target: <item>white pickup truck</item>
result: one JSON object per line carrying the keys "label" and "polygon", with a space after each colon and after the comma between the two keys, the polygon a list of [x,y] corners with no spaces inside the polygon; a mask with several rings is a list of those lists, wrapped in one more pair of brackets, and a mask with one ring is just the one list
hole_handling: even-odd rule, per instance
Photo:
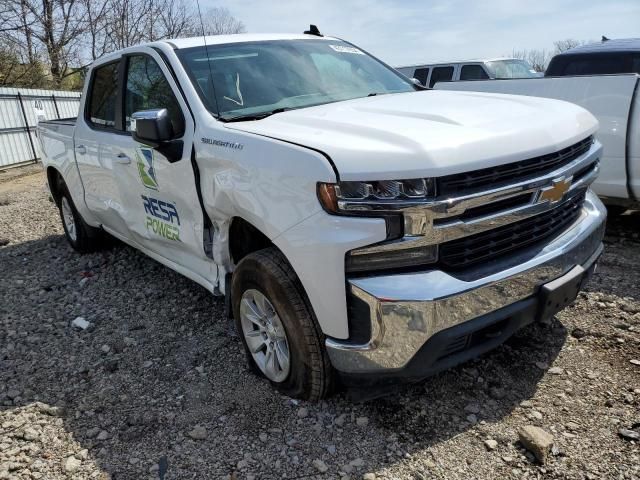
{"label": "white pickup truck", "polygon": [[596,135],[597,140],[602,143],[604,150],[601,160],[601,173],[592,187],[607,206],[612,214],[622,213],[629,208],[638,208],[640,204],[640,74],[613,74],[583,76],[549,77],[534,79],[519,79],[492,81],[471,81],[440,83],[436,84],[435,89],[510,94],[549,98],[572,102],[586,109],[599,120],[600,127]]}
{"label": "white pickup truck", "polygon": [[95,61],[89,71],[78,119],[44,122],[38,126],[50,191],[59,208],[68,242],[81,253],[100,248],[102,236],[108,233],[227,299],[251,366],[281,391],[293,397],[319,400],[339,384],[372,389],[381,384],[418,380],[492,349],[525,324],[550,316],[572,301],[601,253],[606,211],[589,187],[598,174],[601,146],[593,137],[599,125],[592,115],[578,106],[553,100],[424,90],[351,43],[317,34],[295,35],[239,35],[164,41],[128,48]]}

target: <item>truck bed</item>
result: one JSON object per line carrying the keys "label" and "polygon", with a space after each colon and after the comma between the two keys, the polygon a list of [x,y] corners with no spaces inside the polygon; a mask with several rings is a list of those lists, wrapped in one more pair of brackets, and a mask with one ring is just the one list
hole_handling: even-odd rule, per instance
{"label": "truck bed", "polygon": [[37,128],[38,138],[40,142],[43,155],[47,157],[52,164],[55,164],[60,171],[67,171],[71,166],[75,167],[74,144],[74,133],[76,122],[76,118],[67,118],[66,119],[39,121]]}
{"label": "truck bed", "polygon": [[626,200],[631,201],[640,198],[640,97],[639,91],[640,76],[636,74],[568,77],[551,77],[528,79],[476,81],[441,82],[435,85],[435,89],[511,94],[550,98],[564,100],[581,106],[590,111],[600,121],[600,127],[597,137],[604,147],[600,176],[593,186],[597,194],[605,198]]}

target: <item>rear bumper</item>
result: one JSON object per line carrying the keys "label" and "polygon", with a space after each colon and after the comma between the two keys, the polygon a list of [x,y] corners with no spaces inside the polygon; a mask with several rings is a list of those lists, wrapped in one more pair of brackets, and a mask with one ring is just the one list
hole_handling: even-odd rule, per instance
{"label": "rear bumper", "polygon": [[[546,246],[518,257],[501,260],[501,265],[488,265],[474,273],[473,278],[461,278],[439,270],[427,272],[352,279],[347,282],[350,294],[368,307],[367,318],[357,320],[371,323],[370,340],[362,344],[328,338],[326,342],[329,355],[334,367],[343,374],[356,375],[396,376],[421,378],[471,358],[500,344],[517,329],[532,321],[541,314],[548,316],[554,313],[553,308],[541,308],[541,298],[545,289],[546,295],[579,277],[578,288],[601,254],[606,214],[606,209],[592,192],[588,192],[581,214],[570,228]],[[484,334],[496,326],[488,337]]]}

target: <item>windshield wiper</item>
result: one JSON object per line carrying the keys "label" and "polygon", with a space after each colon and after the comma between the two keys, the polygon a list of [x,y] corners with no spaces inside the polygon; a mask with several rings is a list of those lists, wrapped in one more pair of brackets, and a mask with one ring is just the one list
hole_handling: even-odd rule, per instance
{"label": "windshield wiper", "polygon": [[254,120],[260,120],[268,117],[274,114],[281,113],[291,109],[286,107],[281,107],[270,111],[262,112],[254,114],[240,115],[228,118],[219,118],[225,122],[251,121]]}

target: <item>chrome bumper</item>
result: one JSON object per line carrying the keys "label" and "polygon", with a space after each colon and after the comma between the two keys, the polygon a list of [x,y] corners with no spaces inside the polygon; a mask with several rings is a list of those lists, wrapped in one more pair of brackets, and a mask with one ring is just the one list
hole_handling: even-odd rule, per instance
{"label": "chrome bumper", "polygon": [[347,341],[327,339],[326,344],[332,364],[337,370],[347,373],[364,373],[387,372],[402,369],[431,337],[442,331],[536,295],[542,285],[562,276],[578,264],[587,269],[596,261],[602,250],[606,213],[606,209],[594,193],[588,190],[580,216],[571,227],[532,257],[514,265],[514,259],[506,259],[504,269],[492,264],[491,272],[469,282],[439,270],[417,273],[389,275],[348,280],[350,293],[369,304],[371,315],[371,340],[364,344],[354,344]]}

